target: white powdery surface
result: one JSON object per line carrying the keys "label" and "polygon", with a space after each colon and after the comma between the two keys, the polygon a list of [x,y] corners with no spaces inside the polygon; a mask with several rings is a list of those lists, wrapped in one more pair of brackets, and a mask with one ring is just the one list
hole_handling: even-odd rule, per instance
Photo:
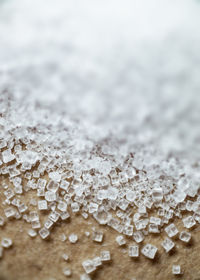
{"label": "white powdery surface", "polygon": [[[135,235],[139,243],[147,227],[154,234],[175,215],[181,218],[181,211],[187,209],[191,216],[190,221],[191,227],[200,221],[199,177],[200,153],[200,85],[199,81],[200,65],[199,55],[200,37],[197,31],[200,26],[199,12],[200,4],[194,1],[166,1],[161,5],[156,1],[127,1],[126,5],[121,1],[111,1],[107,7],[107,1],[85,1],[83,6],[79,0],[75,5],[65,1],[34,1],[1,1],[0,22],[0,149],[0,175],[8,174],[13,186],[14,194],[10,189],[5,194],[5,199],[11,200],[12,207],[5,211],[7,217],[19,216],[28,209],[15,200],[14,195],[23,193],[20,178],[24,177],[28,180],[25,191],[35,189],[37,197],[44,201],[39,203],[39,211],[50,211],[49,218],[40,232],[41,238],[48,238],[52,225],[60,219],[69,219],[68,206],[75,213],[81,211],[84,218],[89,213],[101,224],[107,224],[124,235]],[[41,227],[37,213],[33,214],[32,227],[37,228]],[[160,220],[152,219],[147,213],[150,208],[160,216]],[[39,179],[46,173],[50,174],[51,185]],[[192,206],[187,203],[191,196],[196,198]],[[116,213],[117,218],[112,217],[113,209]],[[23,219],[32,219],[27,216]]]}

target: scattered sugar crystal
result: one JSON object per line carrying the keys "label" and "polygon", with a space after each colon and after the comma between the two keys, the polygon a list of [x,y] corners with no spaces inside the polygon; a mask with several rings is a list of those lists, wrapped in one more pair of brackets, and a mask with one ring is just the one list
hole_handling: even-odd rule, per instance
{"label": "scattered sugar crystal", "polygon": [[48,184],[47,185],[47,190],[53,192],[53,193],[57,192],[58,188],[59,188],[59,184],[57,182],[51,180],[51,182],[50,180]]}
{"label": "scattered sugar crystal", "polygon": [[80,208],[79,204],[77,202],[73,202],[72,204],[71,202],[71,206],[72,212],[76,213],[79,212]]}
{"label": "scattered sugar crystal", "polygon": [[63,234],[65,233],[61,234],[60,239],[62,242],[66,241],[66,239],[67,239],[65,234]]}
{"label": "scattered sugar crystal", "polygon": [[54,211],[50,213],[49,218],[51,220],[54,222],[57,222],[59,220],[60,216],[59,212],[55,211]]}
{"label": "scattered sugar crystal", "polygon": [[148,231],[151,233],[158,233],[161,231],[157,228],[159,227],[155,224],[149,224]]}
{"label": "scattered sugar crystal", "polygon": [[38,201],[38,209],[41,210],[47,210],[48,208],[47,201],[45,200],[42,200]]}
{"label": "scattered sugar crystal", "polygon": [[60,182],[61,178],[61,174],[60,174],[57,172],[51,172],[47,175],[49,175],[49,177],[52,181],[59,182]]}
{"label": "scattered sugar crystal", "polygon": [[26,212],[28,209],[28,207],[23,203],[21,203],[18,207],[19,212],[22,213]]}
{"label": "scattered sugar crystal", "polygon": [[66,212],[67,208],[67,204],[65,202],[61,201],[58,203],[57,209],[58,207],[58,211],[59,210],[63,212]]}
{"label": "scattered sugar crystal", "polygon": [[7,199],[11,199],[15,194],[13,190],[9,188],[5,191],[4,190],[4,194]]}
{"label": "scattered sugar crystal", "polygon": [[0,217],[0,226],[3,226],[5,222],[3,217],[1,215]]}
{"label": "scattered sugar crystal", "polygon": [[133,225],[125,225],[123,231],[124,234],[130,236],[134,235],[133,234]]}
{"label": "scattered sugar crystal", "polygon": [[75,234],[73,233],[69,235],[69,239],[70,243],[76,243],[78,240],[78,236]]}
{"label": "scattered sugar crystal", "polygon": [[161,225],[161,219],[156,217],[151,216],[149,222],[152,224]]}
{"label": "scattered sugar crystal", "polygon": [[95,267],[97,267],[102,265],[102,262],[100,257],[96,257],[92,260]]}
{"label": "scattered sugar crystal", "polygon": [[189,216],[187,217],[183,219],[182,219],[184,226],[184,227],[188,228],[192,228],[196,223],[196,222],[193,217],[194,216]]}
{"label": "scattered sugar crystal", "polygon": [[65,252],[62,256],[62,258],[66,261],[70,260],[69,259],[69,257]]}
{"label": "scattered sugar crystal", "polygon": [[184,242],[188,243],[190,241],[191,237],[191,233],[185,231],[181,231],[183,232],[180,232],[179,239],[183,241]]}
{"label": "scattered sugar crystal", "polygon": [[50,234],[49,230],[44,227],[40,229],[39,232],[40,235],[42,239],[46,239]]}
{"label": "scattered sugar crystal", "polygon": [[116,200],[118,195],[118,191],[117,188],[111,187],[109,187],[107,191],[107,195],[108,199],[112,200]]}
{"label": "scattered sugar crystal", "polygon": [[57,194],[56,193],[51,191],[47,191],[46,193],[45,191],[45,199],[50,202],[52,201],[56,201],[57,198]]}
{"label": "scattered sugar crystal", "polygon": [[10,162],[15,159],[15,155],[13,154],[12,153],[10,149],[6,150],[5,149],[2,153],[2,158],[4,163],[6,163]]}
{"label": "scattered sugar crystal", "polygon": [[100,206],[96,203],[90,202],[89,205],[89,213],[93,213],[98,211],[98,206]]}
{"label": "scattered sugar crystal", "polygon": [[133,202],[135,199],[136,198],[135,193],[134,191],[128,191],[126,195],[126,199],[131,202]]}
{"label": "scattered sugar crystal", "polygon": [[126,240],[124,239],[123,235],[120,235],[116,237],[116,242],[117,242],[119,246],[125,245],[126,244]]}
{"label": "scattered sugar crystal", "polygon": [[64,268],[63,270],[63,274],[66,276],[71,276],[72,274],[71,270],[68,268]]}
{"label": "scattered sugar crystal", "polygon": [[186,197],[186,193],[185,192],[180,190],[179,188],[178,190],[177,190],[173,193],[173,197],[176,202],[179,203],[184,201]]}
{"label": "scattered sugar crystal", "polygon": [[152,191],[152,197],[154,201],[159,201],[163,199],[163,192],[162,188],[154,188]]}
{"label": "scattered sugar crystal", "polygon": [[90,275],[85,274],[81,274],[83,275],[80,275],[80,280],[90,280],[92,279],[88,276]]}
{"label": "scattered sugar crystal", "polygon": [[88,274],[96,270],[96,268],[92,260],[89,259],[84,261],[83,260],[82,265],[86,273]]}
{"label": "scattered sugar crystal", "polygon": [[147,258],[154,259],[155,256],[157,251],[157,247],[154,246],[154,245],[147,243],[149,244],[147,244],[143,247],[141,251],[143,255],[147,257]]}
{"label": "scattered sugar crystal", "polygon": [[100,255],[101,261],[110,261],[111,259],[110,252],[105,250],[106,251],[101,251]]}
{"label": "scattered sugar crystal", "polygon": [[129,256],[132,257],[139,257],[139,246],[137,245],[132,245],[130,246],[129,247]]}
{"label": "scattered sugar crystal", "polygon": [[177,275],[181,274],[181,269],[180,265],[173,265],[172,268],[172,274]]}
{"label": "scattered sugar crystal", "polygon": [[107,197],[107,190],[99,190],[97,193],[97,199],[102,200],[107,199],[108,195]]}
{"label": "scattered sugar crystal", "polygon": [[1,242],[2,247],[7,248],[11,247],[12,245],[12,239],[8,238],[3,238]]}
{"label": "scattered sugar crystal", "polygon": [[81,214],[85,220],[86,219],[88,218],[88,213],[84,212],[82,212]]}
{"label": "scattered sugar crystal", "polygon": [[28,230],[28,235],[33,238],[34,237],[38,234],[37,233],[35,230],[31,229]]}
{"label": "scattered sugar crystal", "polygon": [[70,214],[67,212],[61,212],[60,216],[62,220],[66,220],[70,218]]}
{"label": "scattered sugar crystal", "polygon": [[135,226],[138,231],[142,229],[145,229],[149,221],[149,219],[142,219],[140,220],[139,220],[135,222]]}
{"label": "scattered sugar crystal", "polygon": [[33,222],[34,221],[38,221],[39,219],[38,213],[35,211],[31,211],[29,214],[30,221]]}
{"label": "scattered sugar crystal", "polygon": [[168,225],[165,229],[165,231],[169,237],[173,237],[177,235],[179,231],[178,230],[174,224],[173,222],[172,224]]}
{"label": "scattered sugar crystal", "polygon": [[90,232],[86,231],[85,234],[85,236],[89,237],[90,236]]}
{"label": "scattered sugar crystal", "polygon": [[33,229],[37,229],[41,228],[41,225],[39,220],[34,220],[36,221],[32,221],[31,224]]}
{"label": "scattered sugar crystal", "polygon": [[99,231],[94,231],[93,234],[92,239],[93,241],[101,243],[103,240],[103,233]]}
{"label": "scattered sugar crystal", "polygon": [[46,229],[50,229],[53,225],[53,221],[49,219],[48,218],[44,224],[44,226]]}
{"label": "scattered sugar crystal", "polygon": [[60,188],[66,191],[67,191],[70,184],[68,181],[62,180],[60,184]]}
{"label": "scattered sugar crystal", "polygon": [[175,244],[171,239],[167,238],[165,238],[165,239],[161,244],[163,248],[164,248],[167,253],[171,250],[172,250],[173,247],[174,249]]}
{"label": "scattered sugar crystal", "polygon": [[141,231],[137,231],[133,233],[133,237],[136,242],[139,243],[143,241],[144,240],[144,236],[142,232]]}
{"label": "scattered sugar crystal", "polygon": [[14,208],[10,207],[8,209],[7,207],[4,211],[5,215],[7,218],[11,218],[15,216],[16,212],[16,210]]}

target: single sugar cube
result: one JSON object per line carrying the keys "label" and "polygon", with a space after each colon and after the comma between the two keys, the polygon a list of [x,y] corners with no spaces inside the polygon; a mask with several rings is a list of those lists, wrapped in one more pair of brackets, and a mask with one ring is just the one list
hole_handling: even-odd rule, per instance
{"label": "single sugar cube", "polygon": [[101,261],[110,261],[111,259],[110,252],[108,251],[101,251],[100,258],[101,256]]}
{"label": "single sugar cube", "polygon": [[1,242],[2,247],[7,248],[11,247],[12,245],[12,239],[8,238],[3,238]]}
{"label": "single sugar cube", "polygon": [[129,256],[132,257],[139,257],[139,246],[137,245],[132,245],[130,246],[129,247]]}
{"label": "single sugar cube", "polygon": [[73,233],[69,235],[69,239],[70,243],[76,243],[78,240],[78,236],[75,234]]}
{"label": "single sugar cube", "polygon": [[179,239],[183,241],[184,242],[188,243],[190,241],[191,237],[191,233],[184,231],[182,231],[179,236]]}
{"label": "single sugar cube", "polygon": [[82,264],[83,267],[86,273],[88,274],[96,270],[96,268],[93,262],[94,261],[87,259],[89,260],[85,260]]}
{"label": "single sugar cube", "polygon": [[42,200],[38,201],[38,209],[41,210],[47,210],[48,208],[47,201],[45,200]]}
{"label": "single sugar cube", "polygon": [[80,280],[91,280],[90,276],[86,274],[82,274],[81,276],[80,274]]}
{"label": "single sugar cube", "polygon": [[183,221],[184,227],[189,228],[193,227],[196,223],[196,222],[192,216],[189,216],[185,218],[181,221]]}
{"label": "single sugar cube", "polygon": [[161,244],[163,248],[164,248],[167,253],[171,250],[172,250],[173,247],[174,249],[175,244],[171,239],[167,238],[165,238],[165,239]]}
{"label": "single sugar cube", "polygon": [[66,261],[70,260],[69,259],[69,257],[65,252],[62,256],[62,258]]}
{"label": "single sugar cube", "polygon": [[172,224],[171,224],[165,228],[165,231],[169,237],[173,237],[177,235],[179,231],[178,230],[174,224],[173,222]]}
{"label": "single sugar cube", "polygon": [[31,229],[28,230],[28,235],[33,238],[37,235],[37,232],[35,230]]}
{"label": "single sugar cube", "polygon": [[71,274],[72,274],[70,269],[68,268],[64,268],[63,270],[63,274],[66,276],[71,276]]}
{"label": "single sugar cube", "polygon": [[157,251],[157,247],[154,246],[154,245],[147,243],[149,244],[147,244],[143,247],[141,251],[143,255],[147,257],[147,258],[154,259],[155,256]]}
{"label": "single sugar cube", "polygon": [[42,239],[46,239],[50,234],[49,230],[44,227],[40,229],[39,232],[40,235]]}
{"label": "single sugar cube", "polygon": [[103,264],[102,263],[102,262],[100,257],[96,257],[93,259],[93,263],[95,267],[97,267]]}
{"label": "single sugar cube", "polygon": [[2,152],[2,158],[4,163],[6,163],[10,162],[15,159],[14,153],[13,155],[10,149],[8,149]]}
{"label": "single sugar cube", "polygon": [[180,265],[173,265],[172,268],[172,274],[177,275],[181,274],[181,269]]}
{"label": "single sugar cube", "polygon": [[122,246],[126,244],[126,241],[122,235],[120,235],[116,237],[116,241],[120,247],[121,246]]}
{"label": "single sugar cube", "polygon": [[93,234],[92,240],[96,242],[97,242],[101,243],[103,240],[103,233],[102,232],[94,231]]}
{"label": "single sugar cube", "polygon": [[133,233],[133,237],[136,242],[139,243],[143,241],[144,240],[144,236],[142,232],[141,231],[137,231]]}

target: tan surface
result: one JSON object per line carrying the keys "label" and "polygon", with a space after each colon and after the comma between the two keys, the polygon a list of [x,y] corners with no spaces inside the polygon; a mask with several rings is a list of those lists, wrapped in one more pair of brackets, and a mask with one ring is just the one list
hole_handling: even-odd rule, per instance
{"label": "tan surface", "polygon": [[[137,280],[166,279],[176,279],[195,280],[200,279],[200,235],[198,227],[192,231],[192,241],[190,245],[185,245],[179,240],[176,241],[176,249],[170,254],[166,254],[160,244],[166,234],[163,233],[157,236],[150,236],[145,239],[144,243],[150,242],[160,248],[154,261],[147,259],[142,255],[137,259],[133,259],[128,256],[128,246],[120,247],[116,244],[115,237],[119,234],[106,226],[99,226],[93,218],[85,220],[79,215],[73,215],[70,221],[58,223],[56,227],[52,231],[50,240],[44,241],[38,236],[33,239],[27,235],[27,231],[31,226],[24,221],[20,220],[7,221],[3,228],[0,228],[0,238],[5,237],[12,238],[13,242],[12,248],[4,250],[3,258],[0,261],[0,280],[34,280],[39,279],[43,280],[52,279],[62,280],[67,278],[62,272],[63,267],[69,267],[72,271],[72,275],[70,279],[79,279],[84,272],[81,264],[84,260],[98,256],[100,251],[106,249],[110,250],[112,258],[112,262],[105,264],[101,267],[92,275],[92,279],[102,280],[107,279],[112,280],[131,280],[134,276]],[[104,232],[104,240],[102,244],[95,243],[91,237],[85,237],[85,231],[92,232],[92,226],[99,228]],[[79,239],[76,244],[70,244],[68,240],[63,243],[60,239],[63,232],[68,237],[70,233],[78,233]],[[183,271],[183,276],[173,276],[171,270],[173,264],[180,264]],[[70,258],[69,262],[64,261],[61,257],[63,253],[69,254]],[[2,202],[4,198],[1,187],[1,200],[0,215],[3,215],[3,207]],[[178,226],[179,230],[183,230],[181,221],[175,222]],[[127,243],[134,243],[130,237]],[[33,194],[27,193],[25,199]]]}

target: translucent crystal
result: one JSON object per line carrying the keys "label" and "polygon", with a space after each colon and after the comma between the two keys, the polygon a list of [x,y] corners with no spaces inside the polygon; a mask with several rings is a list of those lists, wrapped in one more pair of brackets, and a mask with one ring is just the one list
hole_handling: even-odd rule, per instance
{"label": "translucent crystal", "polygon": [[102,262],[100,257],[96,257],[92,260],[95,267],[97,267],[102,265]]}
{"label": "translucent crystal", "polygon": [[15,159],[15,155],[13,154],[12,153],[10,149],[6,150],[5,149],[2,153],[2,158],[4,163],[6,163],[10,162]]}
{"label": "translucent crystal", "polygon": [[40,229],[39,232],[40,235],[42,239],[46,239],[50,234],[49,230],[44,227]]}
{"label": "translucent crystal", "polygon": [[110,252],[108,251],[101,251],[100,255],[101,261],[110,261],[111,259]]}
{"label": "translucent crystal", "polygon": [[187,217],[183,219],[182,219],[184,226],[184,227],[188,228],[192,228],[196,223],[196,222],[193,217],[194,216],[189,216]]}
{"label": "translucent crystal", "polygon": [[168,225],[165,229],[165,231],[169,237],[173,237],[177,235],[179,231],[178,230],[174,224],[173,222],[172,224]]}
{"label": "translucent crystal", "polygon": [[136,242],[139,243],[143,241],[144,240],[144,236],[142,232],[141,231],[137,231],[133,233],[133,237]]}
{"label": "translucent crystal", "polygon": [[61,201],[60,201],[57,206],[58,210],[63,211],[61,212],[66,212],[67,208],[67,204],[65,202]]}
{"label": "translucent crystal", "polygon": [[167,238],[165,238],[165,239],[161,244],[163,248],[164,248],[167,253],[174,248],[175,244],[171,239]]}
{"label": "translucent crystal", "polygon": [[149,224],[148,231],[151,233],[158,233],[161,231],[158,229],[158,225],[154,224]]}
{"label": "translucent crystal", "polygon": [[126,195],[126,199],[131,202],[133,202],[135,199],[135,192],[133,191],[128,191]]}
{"label": "translucent crystal", "polygon": [[69,257],[65,252],[62,256],[62,258],[66,261],[70,260],[69,259]]}
{"label": "translucent crystal", "polygon": [[37,236],[37,232],[35,230],[31,229],[28,230],[28,235],[31,237],[33,237]]}
{"label": "translucent crystal", "polygon": [[54,222],[57,222],[59,220],[60,216],[59,212],[55,211],[54,211],[50,213],[49,218],[51,220]]}
{"label": "translucent crystal", "polygon": [[56,193],[51,191],[47,191],[46,193],[45,191],[45,199],[50,202],[55,201],[57,198],[57,194]]}
{"label": "translucent crystal", "polygon": [[129,246],[129,256],[132,257],[138,257],[139,255],[139,246],[137,245],[133,245]]}
{"label": "translucent crystal", "polygon": [[157,251],[157,247],[154,246],[154,245],[147,243],[149,244],[147,244],[142,248],[141,253],[148,258],[153,259],[154,259],[155,256]]}
{"label": "translucent crystal", "polygon": [[130,236],[134,235],[133,234],[133,225],[125,225],[123,231],[124,234]]}
{"label": "translucent crystal", "polygon": [[70,243],[76,243],[78,240],[78,236],[75,234],[73,233],[69,235],[69,239]]}
{"label": "translucent crystal", "polygon": [[90,275],[85,274],[81,274],[83,275],[80,275],[80,280],[90,280],[92,279],[88,276]]}
{"label": "translucent crystal", "polygon": [[93,234],[92,239],[93,241],[101,243],[103,240],[103,233],[99,231],[94,231]]}
{"label": "translucent crystal", "polygon": [[66,220],[70,218],[70,214],[67,212],[61,212],[60,216],[62,220]]}
{"label": "translucent crystal", "polygon": [[117,242],[119,246],[125,245],[126,244],[126,240],[124,239],[123,235],[120,235],[116,237],[116,242]]}
{"label": "translucent crystal", "polygon": [[80,208],[79,204],[77,202],[73,202],[71,205],[72,212],[77,213],[75,212],[79,212]]}
{"label": "translucent crystal", "polygon": [[163,192],[162,188],[154,188],[152,191],[152,197],[154,201],[159,201],[163,199]]}
{"label": "translucent crystal", "polygon": [[183,241],[184,242],[188,243],[190,241],[191,237],[191,233],[185,231],[181,231],[183,232],[180,232],[179,239]]}
{"label": "translucent crystal", "polygon": [[88,274],[96,270],[96,266],[94,264],[92,260],[89,259],[84,261],[83,260],[82,265],[86,273]]}
{"label": "translucent crystal", "polygon": [[41,210],[47,210],[48,208],[47,201],[45,200],[42,200],[38,201],[38,209]]}
{"label": "translucent crystal", "polygon": [[49,175],[49,177],[52,181],[59,182],[60,182],[61,178],[61,174],[60,174],[57,172],[51,172],[47,175]]}
{"label": "translucent crystal", "polygon": [[49,219],[47,219],[44,224],[44,226],[46,229],[50,229],[53,225],[53,221]]}
{"label": "translucent crystal", "polygon": [[71,276],[72,273],[70,269],[68,268],[64,268],[63,270],[63,274],[66,276]]}
{"label": "translucent crystal", "polygon": [[173,265],[172,268],[172,274],[177,275],[181,274],[181,269],[180,265]]}
{"label": "translucent crystal", "polygon": [[14,208],[10,207],[9,207],[5,209],[4,212],[7,218],[11,218],[15,216],[16,212],[16,210]]}
{"label": "translucent crystal", "polygon": [[47,190],[53,192],[54,193],[58,190],[59,186],[60,185],[56,182],[51,180],[51,182],[50,180],[48,184],[47,185]]}
{"label": "translucent crystal", "polygon": [[12,239],[8,238],[2,238],[1,244],[3,246],[1,247],[8,248],[12,246]]}

